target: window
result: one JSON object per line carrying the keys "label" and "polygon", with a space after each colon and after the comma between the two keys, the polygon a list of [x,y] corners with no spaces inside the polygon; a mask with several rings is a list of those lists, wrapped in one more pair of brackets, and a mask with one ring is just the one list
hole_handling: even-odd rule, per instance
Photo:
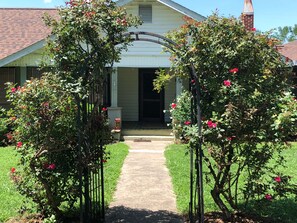
{"label": "window", "polygon": [[5,83],[10,82],[16,83],[20,83],[20,73],[19,68],[13,67],[1,67],[0,70],[0,90],[1,88],[0,95],[0,106],[6,107],[10,104],[7,102],[6,95],[6,90],[5,90],[7,86],[6,87]]}
{"label": "window", "polygon": [[41,68],[39,67],[27,67],[27,74],[26,79],[29,80],[32,78],[38,78],[38,79],[42,77],[40,76],[42,76],[44,72],[48,72],[50,71],[50,67]]}
{"label": "window", "polygon": [[152,23],[152,5],[139,5],[139,15],[141,19],[144,23]]}

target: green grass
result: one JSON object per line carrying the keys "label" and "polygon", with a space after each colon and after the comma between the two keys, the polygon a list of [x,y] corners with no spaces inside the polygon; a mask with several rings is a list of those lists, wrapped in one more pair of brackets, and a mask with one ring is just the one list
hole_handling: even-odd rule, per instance
{"label": "green grass", "polygon": [[[187,150],[185,145],[171,145],[165,150],[166,163],[171,175],[174,189],[175,193],[177,197],[177,207],[179,211],[184,214],[188,213],[189,193],[189,170],[190,166],[189,155],[184,154]],[[285,223],[285,222],[292,223],[296,222],[297,214],[297,202],[291,197],[289,198],[280,200],[272,202],[266,209],[259,205],[258,208],[261,208],[261,213],[264,216],[268,216]],[[293,176],[292,181],[293,183],[297,184],[297,170],[296,166],[297,152],[297,143],[293,143],[293,148],[283,151],[283,155],[287,162],[287,168],[280,167],[279,170],[287,175]],[[210,194],[210,187],[204,183],[204,194],[205,212],[218,211],[218,209],[214,203]],[[204,172],[208,169],[204,166]],[[257,209],[257,213],[260,213],[260,209]]]}
{"label": "green grass", "polygon": [[[12,167],[16,167],[18,160],[18,156],[12,147],[0,147],[0,223],[4,222],[8,219],[19,215],[18,211],[21,207],[23,205],[24,197],[20,195],[17,191],[10,178],[10,171]],[[107,150],[110,154],[110,158],[105,165],[105,199],[107,206],[111,202],[121,170],[124,160],[128,153],[128,146],[123,143],[118,143],[116,144],[112,144],[107,146]]]}
{"label": "green grass", "polygon": [[[189,205],[190,195],[189,177],[190,165],[190,161],[189,154],[184,153],[187,152],[186,145],[182,145],[172,144],[166,149],[165,154],[166,160],[166,164],[170,172],[175,193],[177,197],[177,208],[179,212],[183,214],[187,214]],[[207,212],[215,210],[219,210],[214,203],[209,192],[210,191],[210,187],[204,184],[204,195],[205,211]]]}
{"label": "green grass", "polygon": [[23,203],[23,198],[17,191],[10,178],[10,171],[12,167],[16,167],[16,165],[18,161],[18,157],[12,147],[6,147],[4,148],[0,147],[0,203],[0,222],[3,222],[9,218],[18,215],[18,211]]}
{"label": "green grass", "polygon": [[105,181],[105,200],[107,205],[109,205],[112,200],[121,171],[122,166],[125,159],[128,153],[128,148],[129,148],[126,144],[122,143],[116,143],[118,144],[113,144],[108,146],[107,148],[107,152],[110,152],[110,158],[106,164],[105,167],[104,177]]}

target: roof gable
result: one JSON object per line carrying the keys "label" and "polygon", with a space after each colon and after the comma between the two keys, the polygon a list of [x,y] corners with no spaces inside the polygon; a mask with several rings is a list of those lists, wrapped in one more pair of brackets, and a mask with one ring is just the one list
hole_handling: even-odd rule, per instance
{"label": "roof gable", "polygon": [[53,16],[57,15],[57,9],[31,9],[21,8],[17,9],[13,8],[0,8],[0,31],[1,35],[0,42],[0,61],[12,55],[38,43],[46,38],[50,33],[50,29],[45,24],[42,18],[45,13]]}
{"label": "roof gable", "polygon": [[[46,26],[42,18],[46,13],[54,17],[58,17],[58,13],[57,9],[49,9],[27,8],[0,8],[0,33],[2,34],[0,40],[0,67],[5,65],[39,49],[40,49],[44,46],[45,40],[51,32],[50,28]],[[196,20],[200,21],[205,19],[205,17],[170,0],[142,0],[142,2],[157,2],[177,12],[190,17]],[[136,0],[120,0],[116,2],[118,6],[124,6]]]}
{"label": "roof gable", "polygon": [[[181,5],[171,0],[155,0],[158,2],[169,7],[178,12],[184,15],[192,18],[199,21],[206,19],[207,18],[203,16]],[[119,0],[118,2],[117,0],[117,5],[120,6],[124,6],[134,1],[135,0]],[[145,1],[144,2],[145,4]]]}

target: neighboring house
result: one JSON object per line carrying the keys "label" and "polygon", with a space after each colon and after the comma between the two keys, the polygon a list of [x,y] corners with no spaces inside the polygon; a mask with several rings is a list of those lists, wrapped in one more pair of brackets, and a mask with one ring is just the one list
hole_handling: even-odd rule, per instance
{"label": "neighboring house", "polygon": [[[155,77],[155,70],[161,68],[169,68],[170,64],[169,55],[163,52],[161,45],[149,42],[133,42],[133,46],[129,47],[127,52],[123,52],[121,62],[114,64],[114,69],[110,79],[110,106],[108,110],[108,114],[111,120],[119,117],[123,121],[151,121],[162,122],[169,121],[169,117],[164,115],[163,110],[168,109],[171,102],[181,93],[182,85],[181,81],[172,81],[160,94],[152,90],[153,85],[152,82]],[[45,26],[42,17],[45,12],[51,15],[57,15],[56,9],[5,9],[0,9],[0,30],[1,34],[0,45],[0,101],[1,105],[6,105],[4,85],[5,82],[16,82],[21,84],[32,77],[39,76],[38,66],[42,56],[45,39],[50,33],[49,28]],[[169,31],[177,28],[184,23],[183,17],[187,16],[199,21],[206,18],[170,0],[121,0],[116,3],[126,8],[128,14],[138,15],[142,18],[143,24],[136,30],[155,33],[164,35]]]}
{"label": "neighboring house", "polygon": [[291,63],[293,71],[293,75],[294,87],[293,92],[296,96],[297,97],[297,60],[297,40],[290,42],[278,47],[278,51],[285,57],[287,61]]}

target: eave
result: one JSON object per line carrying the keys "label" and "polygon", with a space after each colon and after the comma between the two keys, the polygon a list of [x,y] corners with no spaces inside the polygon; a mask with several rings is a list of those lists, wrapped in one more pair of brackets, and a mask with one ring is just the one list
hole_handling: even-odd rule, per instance
{"label": "eave", "polygon": [[[203,16],[181,5],[171,0],[155,0],[158,2],[182,14],[198,21],[204,20],[207,18]],[[132,0],[120,0],[116,2],[118,6],[124,6],[134,1]]]}

